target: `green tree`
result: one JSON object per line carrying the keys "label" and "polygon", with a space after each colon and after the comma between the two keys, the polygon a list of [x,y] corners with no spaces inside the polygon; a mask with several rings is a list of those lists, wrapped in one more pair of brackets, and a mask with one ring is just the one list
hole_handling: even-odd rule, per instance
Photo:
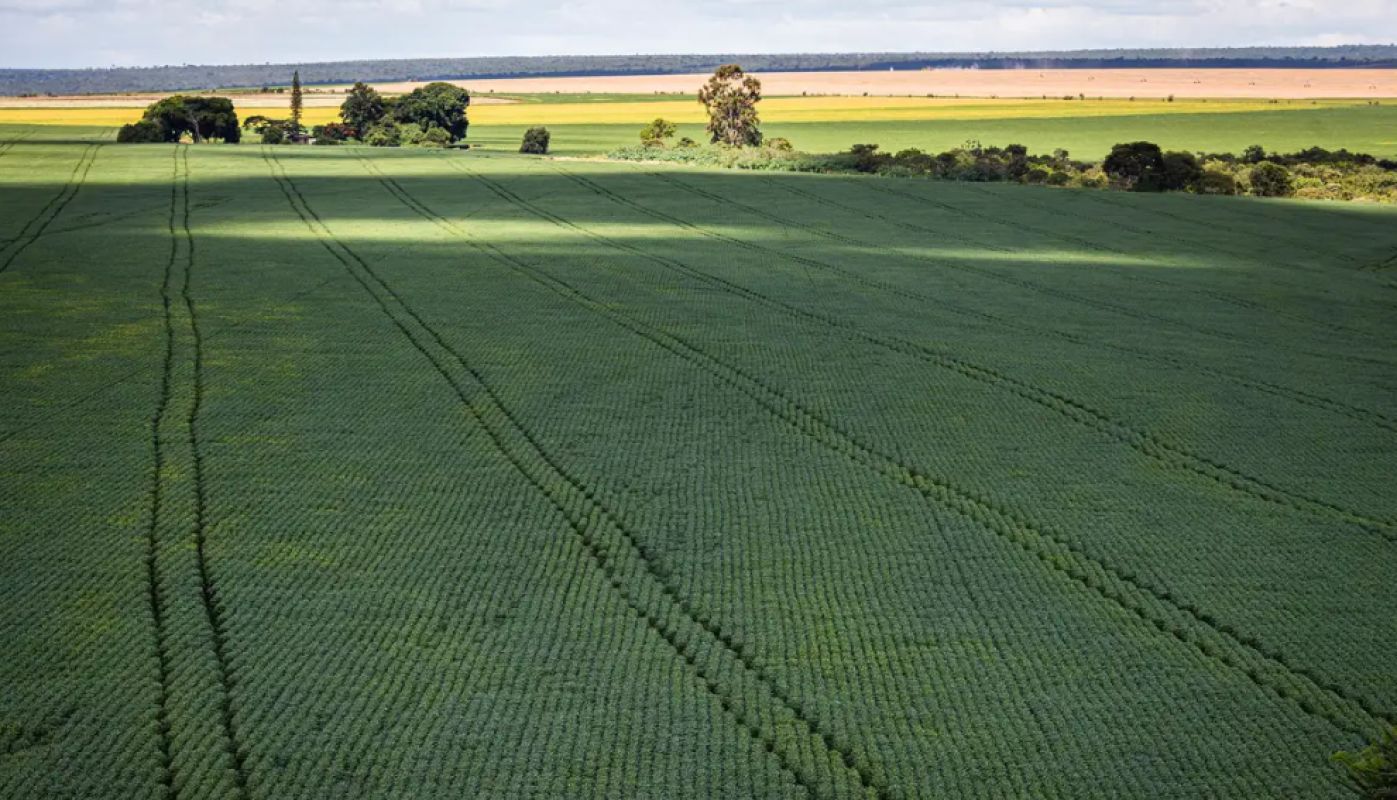
{"label": "green tree", "polygon": [[1260,145],[1253,144],[1245,148],[1241,157],[1242,162],[1250,164],[1257,164],[1265,160],[1267,156],[1265,149]]}
{"label": "green tree", "polygon": [[240,140],[241,131],[232,102],[228,98],[176,95],[172,95],[147,106],[143,119],[159,126],[163,141],[172,142],[177,141],[187,132],[195,142],[217,139],[233,144]]}
{"label": "green tree", "polygon": [[642,129],[639,136],[644,147],[662,147],[666,146],[666,140],[674,136],[677,130],[677,125],[662,118],[657,118]]}
{"label": "green tree", "polygon": [[303,107],[303,101],[302,90],[298,70],[293,72],[293,79],[291,88],[290,109],[290,116],[292,127],[294,132],[300,132]]}
{"label": "green tree", "polygon": [[758,146],[762,140],[756,106],[761,98],[761,84],[755,77],[746,75],[737,64],[727,64],[719,67],[698,94],[698,99],[707,109],[709,116],[708,130],[712,142],[735,146]]}
{"label": "green tree", "polygon": [[1203,175],[1203,169],[1195,156],[1191,153],[1179,151],[1172,151],[1162,154],[1163,166],[1161,174],[1161,184],[1163,189],[1167,191],[1180,191],[1194,189]]}
{"label": "green tree", "polygon": [[1249,178],[1252,194],[1263,197],[1283,197],[1290,196],[1294,190],[1290,172],[1284,167],[1269,161],[1263,161],[1252,168]]}
{"label": "green tree", "polygon": [[157,143],[165,141],[164,135],[159,125],[154,122],[145,119],[132,123],[123,125],[117,133],[117,143]]}
{"label": "green tree", "polygon": [[376,147],[397,147],[401,145],[401,134],[397,126],[390,120],[382,120],[372,125],[367,131],[361,132],[361,138],[366,144]]}
{"label": "green tree", "polygon": [[398,99],[392,108],[393,117],[400,123],[413,123],[425,129],[436,127],[446,129],[452,142],[465,138],[469,125],[466,112],[470,102],[470,94],[465,90],[447,82],[433,82],[418,88]]}
{"label": "green tree", "polygon": [[524,134],[519,152],[529,154],[547,154],[551,139],[551,135],[546,127],[531,127]]}
{"label": "green tree", "polygon": [[340,115],[345,124],[355,131],[355,137],[362,140],[366,131],[376,123],[383,119],[386,113],[386,108],[382,97],[374,88],[362,82],[356,82],[349,92],[340,109]]}
{"label": "green tree", "polygon": [[1112,180],[1131,191],[1161,191],[1163,186],[1164,157],[1158,145],[1148,142],[1139,142],[1115,144],[1102,165],[1103,169]]}

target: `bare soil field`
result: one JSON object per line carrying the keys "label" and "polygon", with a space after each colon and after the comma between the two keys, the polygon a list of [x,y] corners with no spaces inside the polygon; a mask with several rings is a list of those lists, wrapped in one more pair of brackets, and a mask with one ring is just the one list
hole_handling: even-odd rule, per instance
{"label": "bare soil field", "polygon": [[[1017,97],[1065,96],[1162,98],[1171,95],[1183,98],[1273,98],[1280,99],[1397,97],[1397,69],[1058,69],[1054,70],[944,70],[833,72],[783,72],[759,73],[766,95],[834,94],[905,95],[945,95]],[[454,81],[477,92],[515,93],[568,92],[625,93],[696,92],[707,76],[692,74],[636,76],[555,77]],[[420,83],[380,83],[380,91],[408,91]]]}

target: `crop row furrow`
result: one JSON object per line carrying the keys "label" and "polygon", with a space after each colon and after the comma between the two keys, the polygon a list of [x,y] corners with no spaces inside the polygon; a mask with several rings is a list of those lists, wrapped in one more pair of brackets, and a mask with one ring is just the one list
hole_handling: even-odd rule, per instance
{"label": "crop row furrow", "polygon": [[[834,797],[842,793],[838,785],[853,780],[860,794],[883,798],[889,796],[868,770],[817,725],[732,638],[694,610],[664,577],[653,554],[619,518],[597,498],[595,493],[557,461],[500,398],[495,388],[364,259],[336,237],[310,205],[273,153],[268,162],[289,203],[321,242],[367,292],[383,312],[452,388],[468,411],[518,473],[563,514],[593,562],[607,575],[609,585],[655,631],[675,655],[693,668],[709,690],[725,699],[724,707],[741,728],[763,741],[766,750],[813,795],[819,785]],[[806,730],[805,742],[824,754],[823,761],[806,762],[774,733],[780,719]],[[384,186],[393,192],[392,180],[384,180]]]}
{"label": "crop row furrow", "polygon": [[[1182,372],[1205,375],[1227,381],[1261,393],[1285,399],[1307,407],[1319,409],[1392,431],[1397,433],[1397,419],[1376,411],[1273,382],[1250,377],[1165,354],[1139,348],[1097,337],[1089,337],[1054,328],[1027,324],[1016,319],[967,307],[934,295],[918,293],[920,299],[957,314],[982,320],[1002,328],[1020,330],[1034,336],[1047,335],[1085,347],[1105,349],[1144,362],[1167,365]],[[913,232],[964,242],[968,241],[943,231],[879,214],[802,189],[783,181],[775,184],[784,190],[824,205]],[[935,263],[997,279],[1002,276],[973,266],[939,261]]]}
{"label": "crop row furrow", "polygon": [[[933,347],[890,336],[872,333],[844,320],[767,296],[686,265],[685,273],[796,317],[804,317],[844,331],[878,347],[897,352],[989,385],[999,387],[1078,424],[1105,435],[1170,468],[1205,479],[1225,489],[1265,502],[1307,514],[1339,519],[1397,543],[1397,523],[1284,488],[1173,443],[1159,435],[1136,428],[1074,398]],[[848,272],[821,261],[729,236],[622,198],[573,172],[565,174],[626,206],[706,236],[756,252],[842,274]]]}
{"label": "crop row furrow", "polygon": [[26,250],[62,212],[77,194],[86,178],[102,144],[90,144],[85,147],[66,184],[24,227],[20,235],[7,247],[8,251],[0,262],[0,273],[5,272],[20,254]]}
{"label": "crop row furrow", "polygon": [[[1044,564],[1138,616],[1153,627],[1240,672],[1257,685],[1346,731],[1371,734],[1373,720],[1397,720],[1361,697],[1350,694],[1333,683],[1288,663],[1286,659],[1193,605],[1174,598],[1172,594],[1108,563],[1065,535],[1036,527],[1027,517],[875,449],[771,385],[676,335],[652,327],[610,304],[592,298],[563,279],[512,258],[512,266],[537,283],[712,374],[800,432],[856,462],[895,481],[1033,554]],[[516,199],[526,210],[532,210],[527,201]],[[625,250],[623,243],[606,240]]]}

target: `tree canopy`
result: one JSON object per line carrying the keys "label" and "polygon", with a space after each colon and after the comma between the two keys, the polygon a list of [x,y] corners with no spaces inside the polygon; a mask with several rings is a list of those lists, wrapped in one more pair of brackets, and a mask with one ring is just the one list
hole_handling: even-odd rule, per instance
{"label": "tree canopy", "polygon": [[762,139],[756,105],[761,100],[761,84],[755,77],[745,75],[741,67],[735,64],[729,64],[719,67],[699,93],[698,99],[707,109],[710,120],[707,128],[712,142],[736,146],[758,146]]}
{"label": "tree canopy", "polygon": [[233,104],[228,98],[181,95],[172,95],[149,105],[143,115],[143,120],[152,123],[158,127],[162,142],[177,142],[185,132],[196,142],[208,140],[221,140],[227,143],[239,142],[241,131]]}
{"label": "tree canopy", "polygon": [[353,85],[340,109],[340,115],[345,124],[354,130],[357,138],[362,139],[369,128],[384,118],[387,107],[381,95],[372,87],[362,82],[358,82]]}
{"label": "tree canopy", "polygon": [[453,141],[465,138],[468,126],[466,110],[470,102],[470,95],[465,89],[446,82],[433,82],[417,88],[396,100],[392,105],[392,115],[399,123],[415,123],[425,130],[436,127],[446,130]]}

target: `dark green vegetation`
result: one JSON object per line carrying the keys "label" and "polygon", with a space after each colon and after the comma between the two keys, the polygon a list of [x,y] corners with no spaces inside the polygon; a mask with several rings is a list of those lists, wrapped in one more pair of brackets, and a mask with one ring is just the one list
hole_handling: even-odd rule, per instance
{"label": "dark green vegetation", "polygon": [[117,142],[128,143],[176,142],[187,136],[197,143],[211,140],[233,143],[240,142],[241,130],[232,102],[228,98],[175,95],[162,99],[148,106],[140,120],[123,126],[117,133]]}
{"label": "dark green vegetation", "polygon": [[768,171],[875,174],[884,176],[989,183],[1003,182],[1139,192],[1187,192],[1210,195],[1250,194],[1259,197],[1288,197],[1298,195],[1313,199],[1397,202],[1397,161],[1344,150],[1330,151],[1315,146],[1290,154],[1268,153],[1259,145],[1248,146],[1242,155],[1163,151],[1156,143],[1142,141],[1115,144],[1101,164],[1073,159],[1068,151],[1059,148],[1050,155],[1032,154],[1023,145],[985,146],[975,141],[934,155],[916,148],[884,153],[877,144],[856,144],[844,153],[816,154],[797,152],[789,141],[775,136],[758,146],[736,148],[724,146],[697,148],[692,140],[684,139],[672,150],[657,134],[658,118],[640,132],[643,146],[621,148],[609,154],[614,159]]}
{"label": "dark green vegetation", "polygon": [[0,129],[0,609],[0,795],[144,798],[564,797],[743,798],[1098,797],[1351,797],[1347,773],[1329,754],[1362,749],[1397,720],[1397,495],[1397,375],[1392,348],[1397,214],[1385,207],[666,168],[421,149],[103,146]]}
{"label": "dark green vegetation", "polygon": [[559,75],[597,75],[705,72],[727,63],[739,62],[756,71],[857,70],[917,69],[926,67],[1025,68],[1082,67],[1377,67],[1397,65],[1397,45],[1345,45],[1332,47],[1263,47],[1175,49],[1122,49],[980,53],[931,52],[923,53],[746,54],[491,57],[432,59],[367,60],[273,65],[197,65],[94,69],[0,69],[0,94],[51,93],[59,94],[134,91],[160,91],[277,85],[295,67],[313,84],[382,81]]}

